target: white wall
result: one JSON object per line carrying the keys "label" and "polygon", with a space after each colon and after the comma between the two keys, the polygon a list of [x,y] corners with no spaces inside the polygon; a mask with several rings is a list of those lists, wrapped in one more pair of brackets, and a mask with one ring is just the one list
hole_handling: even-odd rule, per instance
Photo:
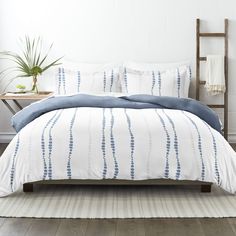
{"label": "white wall", "polygon": [[[64,55],[66,59],[83,62],[120,62],[128,60],[151,62],[188,60],[192,62],[194,75],[195,73],[195,20],[198,16],[203,20],[202,30],[219,32],[223,30],[223,20],[226,16],[230,20],[229,33],[229,90],[229,129],[231,140],[236,138],[236,107],[234,103],[236,99],[236,7],[235,0],[119,0],[23,0],[0,0],[0,50],[18,50],[17,39],[25,35],[36,36],[42,36],[47,46],[54,41],[53,56]],[[0,108],[0,141],[7,137],[13,131],[9,124],[11,115],[1,103]],[[202,55],[210,53],[221,53],[223,48],[220,39],[216,40],[203,40]],[[190,95],[194,96],[194,84],[192,84]]]}

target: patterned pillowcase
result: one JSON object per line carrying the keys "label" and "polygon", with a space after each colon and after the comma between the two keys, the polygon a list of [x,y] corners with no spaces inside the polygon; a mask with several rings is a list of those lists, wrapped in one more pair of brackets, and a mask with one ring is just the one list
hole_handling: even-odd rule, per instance
{"label": "patterned pillowcase", "polygon": [[134,70],[143,71],[150,71],[157,70],[157,68],[162,71],[164,70],[176,68],[182,66],[190,65],[190,61],[186,61],[167,62],[166,63],[162,62],[150,63],[129,61],[124,63],[123,66],[124,67],[129,68]]}
{"label": "patterned pillowcase", "polygon": [[62,66],[62,67],[57,68],[56,81],[56,93],[61,95],[77,93],[79,92],[86,93],[92,93],[115,92],[121,92],[121,87],[119,77],[119,72],[120,68],[118,67],[103,66],[98,69],[89,69],[88,66],[85,70],[82,66],[78,66],[77,69],[73,67]]}
{"label": "patterned pillowcase", "polygon": [[123,75],[121,76],[122,92],[129,94],[147,94],[161,96],[167,96],[178,97],[183,98],[188,96],[189,87],[191,79],[191,70],[189,66],[184,65],[176,68],[163,70],[143,71],[135,70],[128,68],[124,68]]}

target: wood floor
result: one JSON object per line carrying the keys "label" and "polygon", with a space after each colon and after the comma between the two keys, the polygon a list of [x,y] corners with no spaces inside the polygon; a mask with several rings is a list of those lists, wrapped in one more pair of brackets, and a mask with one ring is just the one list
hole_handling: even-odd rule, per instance
{"label": "wood floor", "polygon": [[[64,219],[39,219],[17,218],[0,218],[0,236],[72,236],[76,235],[83,236],[121,236],[125,235],[138,236],[175,236],[179,235],[184,236],[236,236],[236,218],[209,219],[207,218],[175,219],[116,219],[104,220]],[[0,144],[0,156],[6,146],[5,144]],[[236,149],[236,145],[234,145],[234,149]]]}

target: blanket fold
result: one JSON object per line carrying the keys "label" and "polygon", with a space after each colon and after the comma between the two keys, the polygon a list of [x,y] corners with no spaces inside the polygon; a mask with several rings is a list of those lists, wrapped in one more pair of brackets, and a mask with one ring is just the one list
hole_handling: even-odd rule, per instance
{"label": "blanket fold", "polygon": [[12,119],[12,125],[17,132],[18,132],[24,127],[32,121],[42,115],[48,112],[59,109],[63,109],[81,107],[115,108],[143,109],[173,109],[186,111],[191,113],[197,116],[203,120],[207,123],[213,128],[220,132],[221,132],[221,125],[218,117],[214,111],[205,105],[193,99],[181,98],[147,95],[137,95],[116,97],[106,96],[97,96],[85,94],[75,94],[77,95],[67,96],[51,97],[47,99],[40,102],[34,103],[17,113]]}
{"label": "blanket fold", "polygon": [[207,56],[206,67],[206,83],[205,87],[207,91],[210,95],[216,95],[224,93],[226,90],[225,84],[224,65],[224,56],[220,55],[209,55]]}

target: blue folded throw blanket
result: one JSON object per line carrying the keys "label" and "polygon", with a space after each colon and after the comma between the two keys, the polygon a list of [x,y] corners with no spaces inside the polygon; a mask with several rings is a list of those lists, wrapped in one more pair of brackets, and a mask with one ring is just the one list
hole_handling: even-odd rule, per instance
{"label": "blue folded throw blanket", "polygon": [[173,109],[186,111],[191,113],[197,116],[203,120],[207,123],[213,128],[221,133],[221,125],[218,117],[214,111],[205,105],[193,99],[185,98],[180,98],[160,96],[146,95],[137,95],[116,97],[106,96],[97,96],[85,94],[76,94],[78,95],[51,97],[38,103],[34,103],[20,111],[12,118],[12,125],[18,133],[22,128],[35,119],[40,116],[48,112],[59,109],[82,107],[110,108],[120,108],[143,109],[147,109],[151,108],[156,109]]}

